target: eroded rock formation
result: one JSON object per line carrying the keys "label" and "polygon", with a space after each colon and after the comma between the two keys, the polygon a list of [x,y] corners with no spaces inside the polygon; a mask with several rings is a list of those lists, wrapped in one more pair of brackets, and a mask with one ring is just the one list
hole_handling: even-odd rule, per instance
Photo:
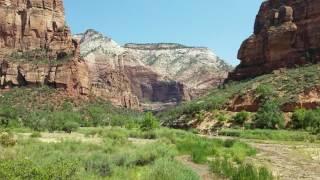
{"label": "eroded rock formation", "polygon": [[[85,63],[80,58],[78,42],[73,40],[69,29],[65,24],[63,0],[0,0],[0,87],[5,88],[9,88],[13,86],[28,86],[37,84],[47,84],[59,88],[63,88],[73,95],[85,94],[89,94],[89,86],[88,69]],[[47,59],[46,63],[40,62]]]}
{"label": "eroded rock formation", "polygon": [[139,104],[138,100],[131,94],[128,77],[124,76],[123,70],[119,71],[114,70],[105,64],[94,64],[86,63],[80,56],[80,49],[78,40],[72,38],[71,32],[66,24],[64,14],[63,0],[0,0],[0,88],[10,88],[16,86],[31,86],[45,84],[57,88],[65,89],[72,95],[87,95],[92,94],[111,101],[113,104],[129,108],[138,108]]}
{"label": "eroded rock formation", "polygon": [[241,64],[236,68],[234,72],[229,74],[229,79],[234,80],[239,80],[271,72],[273,70],[285,67],[294,67],[301,64],[314,63],[320,61],[320,0],[269,0],[262,3],[258,14],[256,18],[254,29],[254,34],[244,41],[238,53],[238,57],[241,61]]}
{"label": "eroded rock formation", "polygon": [[[220,84],[227,76],[227,72],[231,68],[226,64],[207,48],[201,48],[189,47],[177,44],[169,44],[165,43],[159,44],[127,44],[122,47],[111,39],[93,30],[89,30],[85,33],[74,36],[81,41],[81,54],[89,65],[90,72],[94,83],[101,82],[100,86],[105,86],[107,82],[100,81],[99,74],[105,74],[111,72],[117,73],[123,76],[121,81],[128,85],[128,90],[138,97],[141,102],[146,102],[143,104],[148,104],[157,102],[164,103],[174,103],[192,99],[192,97]],[[116,83],[110,83],[116,86]]]}

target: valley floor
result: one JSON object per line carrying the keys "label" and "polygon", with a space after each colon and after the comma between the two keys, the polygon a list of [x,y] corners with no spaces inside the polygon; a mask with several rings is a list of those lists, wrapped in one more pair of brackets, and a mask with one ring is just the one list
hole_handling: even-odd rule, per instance
{"label": "valley floor", "polygon": [[[42,132],[38,134],[27,130],[13,130],[15,136],[18,141],[16,145],[12,147],[0,147],[0,167],[2,160],[16,161],[23,157],[35,162],[34,166],[46,166],[60,158],[74,158],[80,160],[84,167],[79,167],[78,171],[75,175],[89,179],[117,179],[125,177],[132,179],[150,179],[150,176],[156,175],[160,177],[152,179],[157,180],[161,180],[170,177],[179,176],[178,180],[190,176],[190,180],[197,179],[207,180],[214,179],[235,179],[231,177],[227,178],[224,174],[217,173],[213,171],[212,166],[216,165],[212,161],[220,155],[227,157],[231,157],[245,163],[252,164],[256,167],[265,167],[271,170],[276,179],[290,180],[295,179],[317,180],[320,179],[320,144],[294,141],[284,141],[264,140],[237,138],[221,136],[207,136],[203,137],[179,130],[161,129],[144,134],[145,133],[135,130],[130,130],[119,128],[82,128],[70,134],[61,132],[55,133]],[[250,148],[245,145],[247,144],[256,149],[256,153],[253,155]],[[163,158],[168,160],[173,157],[172,162],[168,161],[163,162]],[[0,175],[7,172],[0,170]],[[6,168],[11,167],[7,164]],[[12,175],[8,172],[7,176]],[[212,153],[213,148],[215,152]]]}
{"label": "valley floor", "polygon": [[222,136],[206,136],[209,138],[220,139],[224,140],[229,139],[236,139],[251,145],[252,147],[256,148],[258,153],[254,156],[247,159],[247,161],[252,163],[258,166],[262,166],[266,167],[271,170],[274,175],[278,178],[282,180],[291,180],[295,179],[304,180],[320,180],[320,143],[312,143],[293,141],[285,141],[263,140],[247,139],[241,138],[237,138]]}

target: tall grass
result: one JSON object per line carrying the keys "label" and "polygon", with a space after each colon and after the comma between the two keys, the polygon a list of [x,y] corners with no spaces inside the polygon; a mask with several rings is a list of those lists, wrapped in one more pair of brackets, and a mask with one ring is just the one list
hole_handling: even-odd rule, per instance
{"label": "tall grass", "polygon": [[278,130],[265,130],[259,129],[251,130],[231,129],[224,129],[219,132],[219,135],[225,136],[238,137],[248,139],[268,140],[287,141],[306,141],[313,142],[320,138],[315,135],[310,134],[309,132],[303,131],[298,131]]}

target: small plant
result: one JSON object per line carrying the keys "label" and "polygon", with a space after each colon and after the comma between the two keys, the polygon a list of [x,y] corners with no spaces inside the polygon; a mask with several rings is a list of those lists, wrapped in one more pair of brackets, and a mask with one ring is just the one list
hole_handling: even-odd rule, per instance
{"label": "small plant", "polygon": [[29,136],[32,138],[40,138],[41,137],[41,133],[39,132],[34,132]]}
{"label": "small plant", "polygon": [[64,132],[69,133],[76,131],[79,127],[80,126],[79,123],[70,121],[68,121],[63,125],[62,129]]}
{"label": "small plant", "polygon": [[199,180],[199,179],[198,175],[188,168],[179,163],[174,160],[170,159],[158,159],[154,164],[148,172],[147,170],[147,172],[142,179],[145,180]]}
{"label": "small plant", "polygon": [[245,111],[242,111],[238,113],[233,117],[233,121],[238,124],[240,125],[244,125],[245,122],[249,120],[250,113],[249,115],[249,113]]}
{"label": "small plant", "polygon": [[158,121],[156,117],[155,118],[151,112],[147,112],[145,116],[142,122],[141,121],[140,129],[144,131],[149,131],[160,127],[159,121]]}
{"label": "small plant", "polygon": [[273,88],[272,86],[264,84],[260,84],[256,89],[256,93],[263,99],[261,100],[267,100],[273,97],[275,93],[274,94]]}
{"label": "small plant", "polygon": [[226,115],[222,113],[218,113],[217,118],[218,121],[220,122],[224,122],[228,120],[228,119]]}
{"label": "small plant", "polygon": [[17,141],[12,134],[5,132],[1,133],[0,134],[0,145],[5,146],[3,147],[7,147],[14,146],[17,142]]}

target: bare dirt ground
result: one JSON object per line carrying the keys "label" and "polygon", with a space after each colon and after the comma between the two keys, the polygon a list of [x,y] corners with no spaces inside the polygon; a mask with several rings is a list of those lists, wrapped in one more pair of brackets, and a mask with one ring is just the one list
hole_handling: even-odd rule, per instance
{"label": "bare dirt ground", "polygon": [[[77,141],[85,143],[100,144],[102,141],[102,139],[98,137],[87,137],[83,134],[75,132],[73,133],[67,134],[69,133],[49,133],[43,132],[45,133],[41,133],[41,137],[37,138],[39,141],[46,143],[58,143],[64,141]],[[20,133],[17,135],[21,135],[23,137],[30,137],[31,133]]]}
{"label": "bare dirt ground", "polygon": [[277,144],[265,142],[249,142],[253,147],[257,148],[258,154],[254,157],[248,160],[253,162],[258,165],[263,165],[267,167],[272,171],[275,176],[282,180],[295,180],[293,179],[302,180],[320,180],[320,144],[301,144],[295,145],[281,144]]}

